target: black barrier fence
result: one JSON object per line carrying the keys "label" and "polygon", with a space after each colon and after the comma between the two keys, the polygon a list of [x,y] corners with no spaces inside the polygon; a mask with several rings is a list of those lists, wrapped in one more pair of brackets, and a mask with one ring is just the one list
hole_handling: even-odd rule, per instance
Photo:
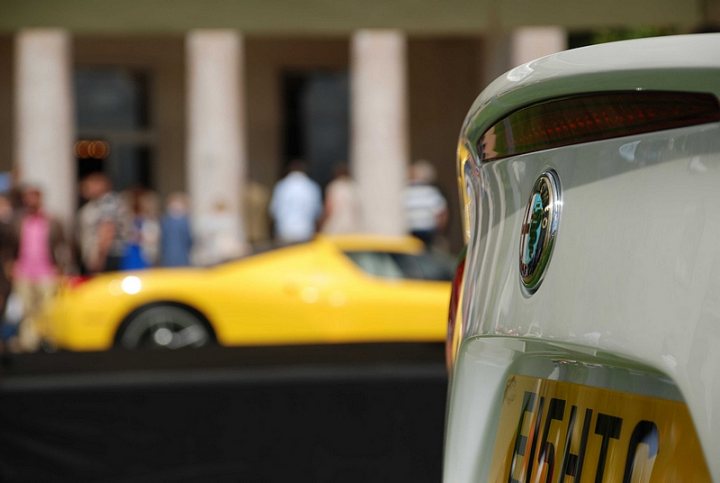
{"label": "black barrier fence", "polygon": [[442,347],[434,344],[359,344],[355,345],[216,349],[137,353],[117,351],[87,354],[40,354],[20,356],[6,362],[0,384],[0,481],[217,481],[250,482],[440,482],[446,386]]}

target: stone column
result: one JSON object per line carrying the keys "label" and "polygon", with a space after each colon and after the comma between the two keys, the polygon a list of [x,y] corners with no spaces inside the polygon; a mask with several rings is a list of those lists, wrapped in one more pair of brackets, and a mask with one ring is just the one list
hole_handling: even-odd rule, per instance
{"label": "stone column", "polygon": [[66,31],[55,29],[27,29],[19,32],[15,39],[16,85],[15,120],[15,160],[21,182],[36,184],[43,190],[46,210],[68,225],[73,219],[76,196],[76,162],[73,149],[75,138],[74,100],[72,81],[72,68],[71,37]]}
{"label": "stone column", "polygon": [[406,38],[403,33],[393,30],[360,30],[353,35],[351,49],[351,167],[359,186],[367,232],[394,235],[406,233],[403,203],[403,189],[406,183],[409,152],[408,130]]}
{"label": "stone column", "polygon": [[227,233],[238,246],[244,246],[245,240],[241,206],[241,192],[245,183],[246,159],[244,80],[243,72],[244,62],[243,40],[240,34],[231,30],[196,30],[189,33],[186,41],[188,86],[187,181],[195,230],[202,231],[210,218],[222,212],[231,223]]}
{"label": "stone column", "polygon": [[548,27],[525,27],[516,29],[512,34],[511,67],[532,61],[532,60],[567,49],[567,35],[565,29],[558,27],[550,26]]}

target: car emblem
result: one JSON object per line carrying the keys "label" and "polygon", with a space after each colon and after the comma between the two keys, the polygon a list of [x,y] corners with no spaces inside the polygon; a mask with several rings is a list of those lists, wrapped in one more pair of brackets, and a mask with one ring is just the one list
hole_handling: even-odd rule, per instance
{"label": "car emblem", "polygon": [[553,170],[547,170],[541,174],[534,184],[527,206],[523,220],[520,239],[520,272],[522,284],[528,295],[534,293],[538,288],[543,280],[544,275],[551,256],[558,228],[562,205],[560,185],[557,173]]}

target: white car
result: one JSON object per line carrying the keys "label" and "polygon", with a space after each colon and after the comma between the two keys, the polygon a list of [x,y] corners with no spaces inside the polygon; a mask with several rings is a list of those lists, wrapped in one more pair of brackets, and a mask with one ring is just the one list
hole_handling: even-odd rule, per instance
{"label": "white car", "polygon": [[557,481],[636,482],[720,481],[720,103],[720,35],[706,34],[627,41],[567,51],[516,67],[490,85],[477,99],[465,120],[458,151],[462,203],[465,214],[467,254],[456,275],[448,332],[450,387],[444,468],[445,483]]}

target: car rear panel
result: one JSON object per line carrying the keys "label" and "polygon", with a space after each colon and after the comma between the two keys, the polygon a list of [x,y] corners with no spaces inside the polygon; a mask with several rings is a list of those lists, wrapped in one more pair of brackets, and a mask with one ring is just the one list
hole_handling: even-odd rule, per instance
{"label": "car rear panel", "polygon": [[[720,362],[716,347],[720,346],[720,124],[714,122],[559,147],[482,162],[477,142],[490,126],[510,113],[537,102],[581,94],[644,91],[709,93],[717,97],[720,86],[720,36],[710,35],[615,44],[559,54],[514,69],[483,92],[471,110],[461,136],[461,186],[471,225],[461,307],[460,341],[453,368],[446,442],[445,475],[446,482],[493,481],[544,481],[549,474],[556,481],[648,481],[706,481],[720,478],[720,416]],[[558,176],[562,199],[557,235],[542,283],[533,294],[520,283],[520,240],[526,206],[536,180],[551,169]],[[581,463],[581,474],[569,472]]]}

